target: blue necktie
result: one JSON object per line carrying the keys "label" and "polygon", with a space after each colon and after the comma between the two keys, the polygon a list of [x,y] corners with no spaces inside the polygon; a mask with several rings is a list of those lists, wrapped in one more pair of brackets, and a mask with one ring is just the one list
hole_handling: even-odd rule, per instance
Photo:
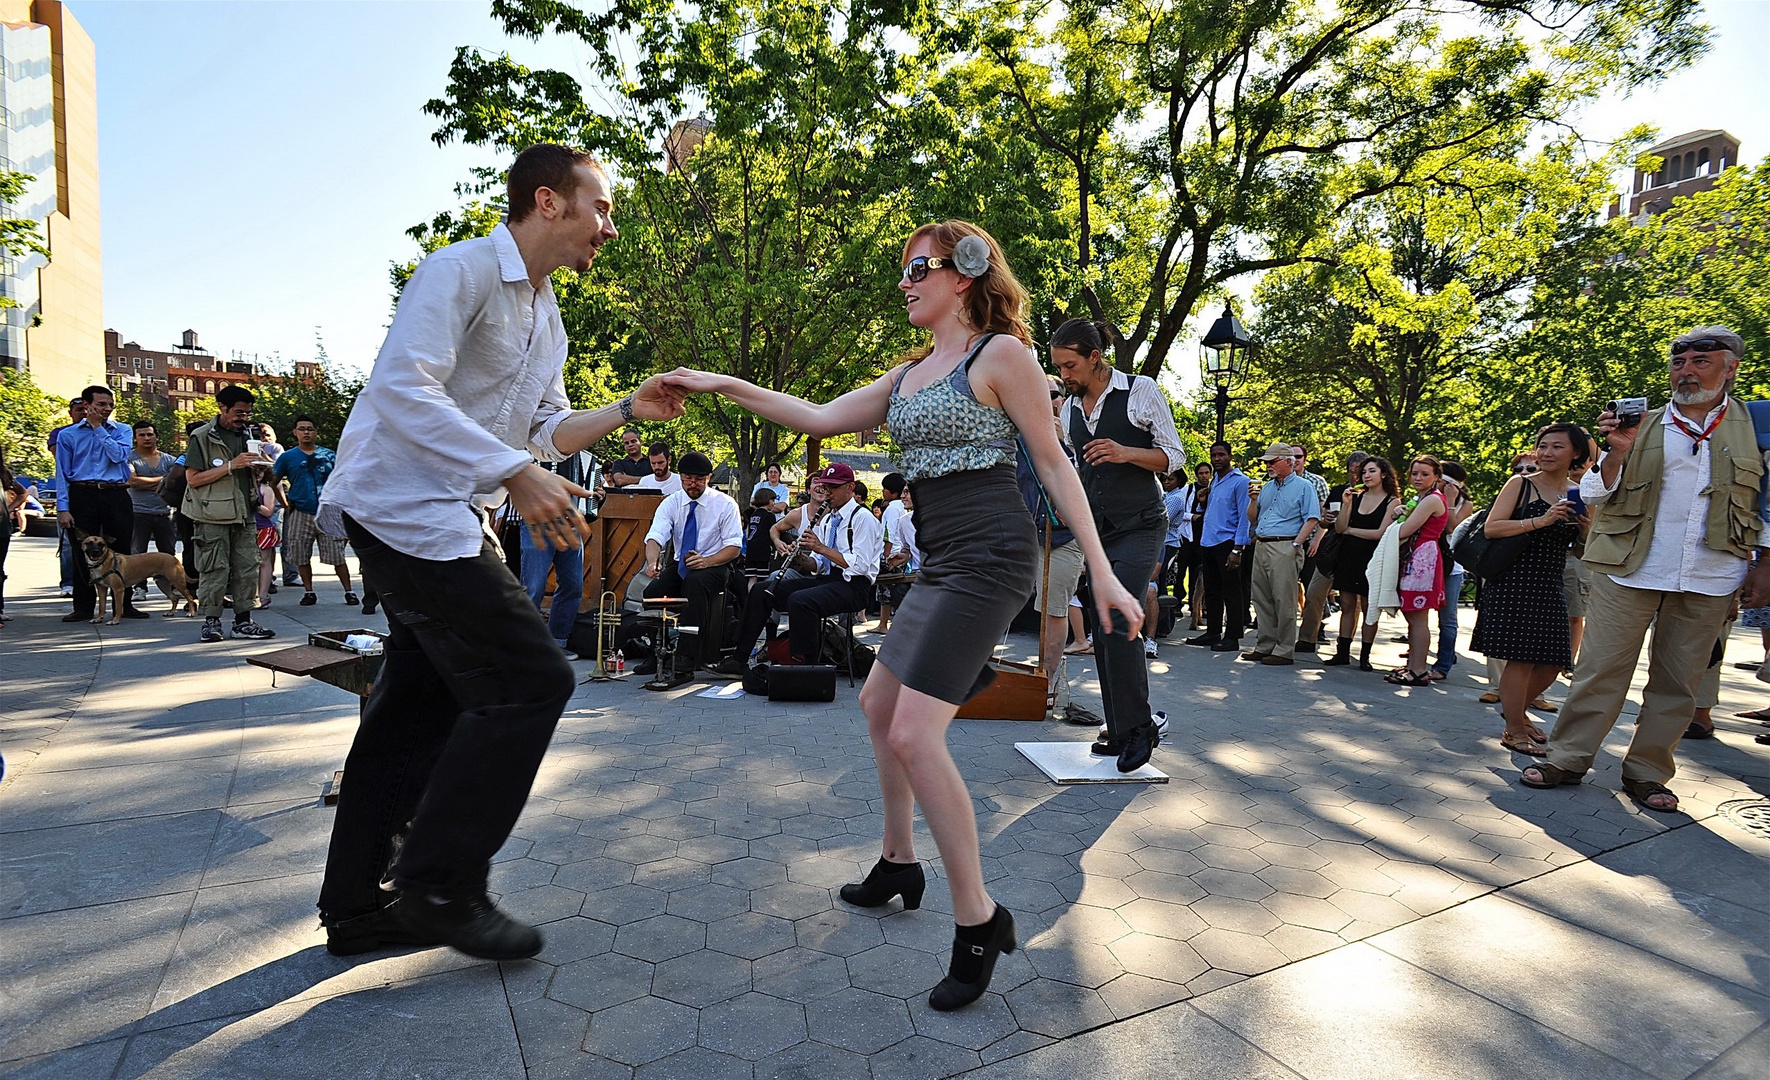
{"label": "blue necktie", "polygon": [[685,580],[689,570],[686,558],[688,553],[695,550],[698,539],[698,525],[695,513],[698,502],[692,499],[688,504],[688,508],[679,548],[678,564],[680,576]]}

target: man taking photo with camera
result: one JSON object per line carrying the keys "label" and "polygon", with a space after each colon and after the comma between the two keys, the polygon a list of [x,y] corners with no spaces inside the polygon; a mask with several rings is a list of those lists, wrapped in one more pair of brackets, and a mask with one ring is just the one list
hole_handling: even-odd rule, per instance
{"label": "man taking photo with camera", "polygon": [[231,636],[257,640],[275,637],[274,632],[252,621],[258,597],[259,552],[254,517],[257,494],[251,466],[269,461],[260,448],[251,448],[250,418],[255,396],[243,386],[227,385],[215,393],[219,414],[186,437],[186,490],[181,511],[194,522],[193,535],[197,551],[199,609],[204,620],[199,639],[204,642],[223,641],[220,618],[225,598],[231,595],[234,614]]}
{"label": "man taking photo with camera", "polygon": [[1587,632],[1570,692],[1550,738],[1545,761],[1523,769],[1522,783],[1538,789],[1580,783],[1621,712],[1646,634],[1653,630],[1649,675],[1633,738],[1622,764],[1622,787],[1641,806],[1663,814],[1677,811],[1678,797],[1665,786],[1675,773],[1674,749],[1691,722],[1696,690],[1736,593],[1746,584],[1745,604],[1762,604],[1770,590],[1761,563],[1747,571],[1761,551],[1760,486],[1765,467],[1745,405],[1728,396],[1744,350],[1740,335],[1722,326],[1698,326],[1670,343],[1668,364],[1673,400],[1661,409],[1637,412],[1642,402],[1623,403],[1599,416],[1598,432],[1609,448],[1581,482],[1578,493],[1594,512],[1584,558],[1592,570]]}

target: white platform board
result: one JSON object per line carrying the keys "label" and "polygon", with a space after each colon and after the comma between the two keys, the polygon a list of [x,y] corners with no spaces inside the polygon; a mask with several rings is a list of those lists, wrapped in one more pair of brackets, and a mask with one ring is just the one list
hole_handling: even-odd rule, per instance
{"label": "white platform board", "polygon": [[1119,773],[1115,757],[1095,756],[1090,751],[1090,743],[1082,741],[1064,742],[1016,742],[1014,747],[1054,782],[1060,784],[1121,783],[1168,783],[1170,778],[1152,764],[1147,764],[1130,773]]}

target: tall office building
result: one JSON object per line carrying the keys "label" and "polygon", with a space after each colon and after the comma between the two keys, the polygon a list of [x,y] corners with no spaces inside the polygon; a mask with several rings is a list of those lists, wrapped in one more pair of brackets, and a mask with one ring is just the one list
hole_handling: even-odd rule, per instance
{"label": "tall office building", "polygon": [[0,210],[6,217],[36,220],[51,258],[28,251],[0,255],[0,292],[17,305],[0,310],[0,366],[28,369],[38,384],[52,393],[72,395],[87,385],[104,381],[104,359],[96,106],[95,52],[91,40],[63,4],[52,0],[0,0],[0,169],[29,176],[23,197]]}

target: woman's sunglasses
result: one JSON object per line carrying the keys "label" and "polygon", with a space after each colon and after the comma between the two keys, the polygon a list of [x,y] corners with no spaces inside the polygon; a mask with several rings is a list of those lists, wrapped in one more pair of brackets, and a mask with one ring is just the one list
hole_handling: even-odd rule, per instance
{"label": "woman's sunglasses", "polygon": [[904,265],[902,278],[912,283],[917,283],[922,281],[927,277],[930,270],[948,267],[952,265],[949,260],[938,257],[917,256]]}

